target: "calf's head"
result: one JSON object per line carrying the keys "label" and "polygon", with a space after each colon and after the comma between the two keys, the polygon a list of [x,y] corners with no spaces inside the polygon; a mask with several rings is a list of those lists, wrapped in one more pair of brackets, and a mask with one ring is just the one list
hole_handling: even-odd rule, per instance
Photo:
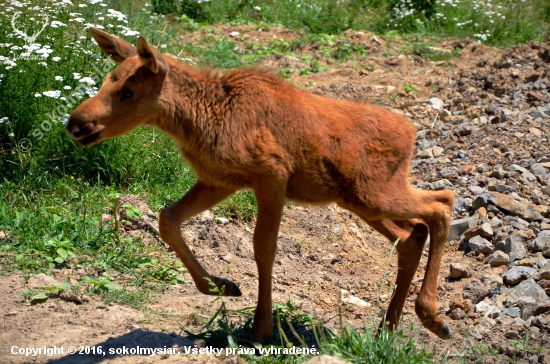
{"label": "calf's head", "polygon": [[144,37],[139,36],[136,47],[129,43],[108,33],[91,27],[90,32],[100,47],[111,59],[119,64],[114,71],[107,76],[97,94],[84,102],[73,111],[66,126],[66,130],[70,137],[85,146],[96,144],[105,139],[112,138],[125,134],[138,126],[148,124],[155,120],[164,110],[162,101],[163,93],[166,93],[165,86],[165,80],[169,67],[158,51],[148,43]]}

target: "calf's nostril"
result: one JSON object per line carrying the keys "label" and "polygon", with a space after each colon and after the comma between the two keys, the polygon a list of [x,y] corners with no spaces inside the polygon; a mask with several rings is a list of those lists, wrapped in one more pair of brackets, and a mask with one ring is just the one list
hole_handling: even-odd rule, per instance
{"label": "calf's nostril", "polygon": [[92,132],[95,126],[93,123],[89,122],[85,123],[81,120],[73,116],[69,120],[66,126],[67,131],[72,137],[77,138],[84,136]]}
{"label": "calf's nostril", "polygon": [[82,136],[84,133],[84,129],[82,129],[76,126],[75,126],[70,129],[71,134],[76,137]]}

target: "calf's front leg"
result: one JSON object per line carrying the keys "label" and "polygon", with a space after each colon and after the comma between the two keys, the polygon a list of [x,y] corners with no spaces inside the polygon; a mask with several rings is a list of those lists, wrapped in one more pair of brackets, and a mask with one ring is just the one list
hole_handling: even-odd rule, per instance
{"label": "calf's front leg", "polygon": [[210,291],[211,288],[207,278],[211,280],[220,289],[224,286],[224,296],[240,296],[241,293],[237,285],[228,280],[210,275],[197,260],[181,236],[180,228],[182,223],[197,214],[215,205],[235,192],[233,189],[210,186],[200,181],[198,181],[182,198],[173,204],[167,207],[161,212],[159,222],[159,229],[162,240],[173,249],[186,267],[193,279],[198,290],[202,293],[212,295],[218,294]]}
{"label": "calf's front leg", "polygon": [[283,209],[285,202],[286,190],[283,186],[275,187],[272,184],[255,189],[255,193],[258,206],[258,216],[253,238],[253,244],[255,260],[258,268],[258,277],[259,283],[257,309],[256,309],[252,328],[253,340],[260,343],[264,344],[271,334],[273,329],[272,312],[272,270],[276,252],[277,238]]}

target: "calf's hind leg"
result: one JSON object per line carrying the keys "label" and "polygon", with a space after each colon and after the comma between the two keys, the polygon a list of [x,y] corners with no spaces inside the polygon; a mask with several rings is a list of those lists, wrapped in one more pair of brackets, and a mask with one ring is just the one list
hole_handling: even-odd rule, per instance
{"label": "calf's hind leg", "polygon": [[428,228],[423,222],[413,219],[412,220],[394,221],[384,219],[376,221],[366,221],[370,226],[393,242],[399,239],[396,249],[398,253],[398,268],[395,291],[386,313],[385,317],[380,324],[380,328],[387,321],[387,327],[390,331],[394,331],[400,320],[404,304],[408,294],[411,283],[420,261],[424,245],[428,235]]}
{"label": "calf's hind leg", "polygon": [[211,286],[206,278],[212,280],[220,290],[224,285],[224,296],[240,296],[241,292],[237,285],[228,280],[210,275],[199,263],[182,238],[180,228],[182,223],[198,213],[202,212],[228,197],[236,191],[230,189],[210,186],[198,181],[180,200],[162,210],[159,221],[159,230],[162,238],[177,254],[189,272],[193,279],[198,290],[203,294],[218,295],[214,292],[210,292]]}
{"label": "calf's hind leg", "polygon": [[[454,194],[451,190],[435,191],[429,191],[417,190],[408,185],[404,187],[392,189],[402,191],[401,195],[393,195],[391,200],[382,198],[377,206],[377,211],[375,215],[371,213],[369,205],[357,200],[349,202],[342,206],[356,213],[369,224],[374,220],[388,219],[393,221],[420,218],[428,225],[430,237],[430,249],[423,283],[415,304],[415,312],[425,327],[441,338],[450,339],[450,330],[444,319],[437,311],[436,296],[437,282],[446,239],[450,228],[451,214],[454,202]],[[399,298],[392,301],[394,313],[406,292],[398,289]],[[405,257],[398,261],[406,267],[407,272],[412,271],[411,262],[406,262]],[[387,222],[382,225],[378,224],[377,227],[387,229]],[[408,279],[412,279],[412,273]],[[404,276],[401,281],[405,282]],[[410,260],[415,261],[416,257]],[[390,315],[390,325],[392,320]]]}

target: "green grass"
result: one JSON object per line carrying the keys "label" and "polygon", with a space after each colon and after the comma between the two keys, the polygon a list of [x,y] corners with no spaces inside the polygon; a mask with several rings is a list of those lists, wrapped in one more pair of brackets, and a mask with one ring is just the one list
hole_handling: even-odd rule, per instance
{"label": "green grass", "polygon": [[383,363],[388,364],[411,363],[428,363],[445,362],[445,359],[436,359],[435,355],[430,353],[424,348],[416,343],[416,337],[414,333],[419,331],[413,327],[409,328],[413,335],[406,335],[401,328],[392,333],[385,330],[378,332],[373,322],[370,326],[366,325],[360,330],[353,327],[341,327],[339,335],[332,334],[325,337],[321,347],[323,351],[331,355],[336,356],[349,361],[359,361],[363,363]]}
{"label": "green grass", "polygon": [[289,28],[316,34],[338,34],[348,29],[367,30],[382,34],[395,29],[402,33],[413,33],[431,36],[472,37],[487,44],[501,46],[523,43],[533,40],[544,41],[548,33],[550,20],[550,4],[544,0],[523,1],[519,0],[453,0],[445,1],[417,0],[406,2],[402,0],[346,0],[338,2],[323,0],[298,1],[294,0],[270,0],[259,3],[249,0],[228,0],[197,3],[190,0],[179,1],[173,0],[152,0],[153,10],[159,14],[176,13],[192,19],[197,23],[268,24],[279,24]]}
{"label": "green grass", "polygon": [[[203,339],[210,346],[233,349],[245,348],[239,355],[250,363],[299,363],[320,354],[325,354],[337,357],[350,362],[399,364],[404,363],[446,363],[446,356],[437,357],[415,342],[419,331],[413,327],[409,328],[410,334],[406,335],[400,327],[393,334],[385,329],[379,332],[373,318],[363,328],[358,329],[344,325],[341,316],[339,327],[333,331],[289,300],[283,305],[274,302],[272,315],[274,331],[264,346],[251,342],[250,336],[254,307],[235,310],[228,310],[222,296],[211,302],[219,302],[219,307],[211,317],[195,316],[203,324],[199,332],[192,332],[182,325],[182,330],[192,339]],[[309,349],[309,352],[296,354],[292,352],[292,348]]]}

